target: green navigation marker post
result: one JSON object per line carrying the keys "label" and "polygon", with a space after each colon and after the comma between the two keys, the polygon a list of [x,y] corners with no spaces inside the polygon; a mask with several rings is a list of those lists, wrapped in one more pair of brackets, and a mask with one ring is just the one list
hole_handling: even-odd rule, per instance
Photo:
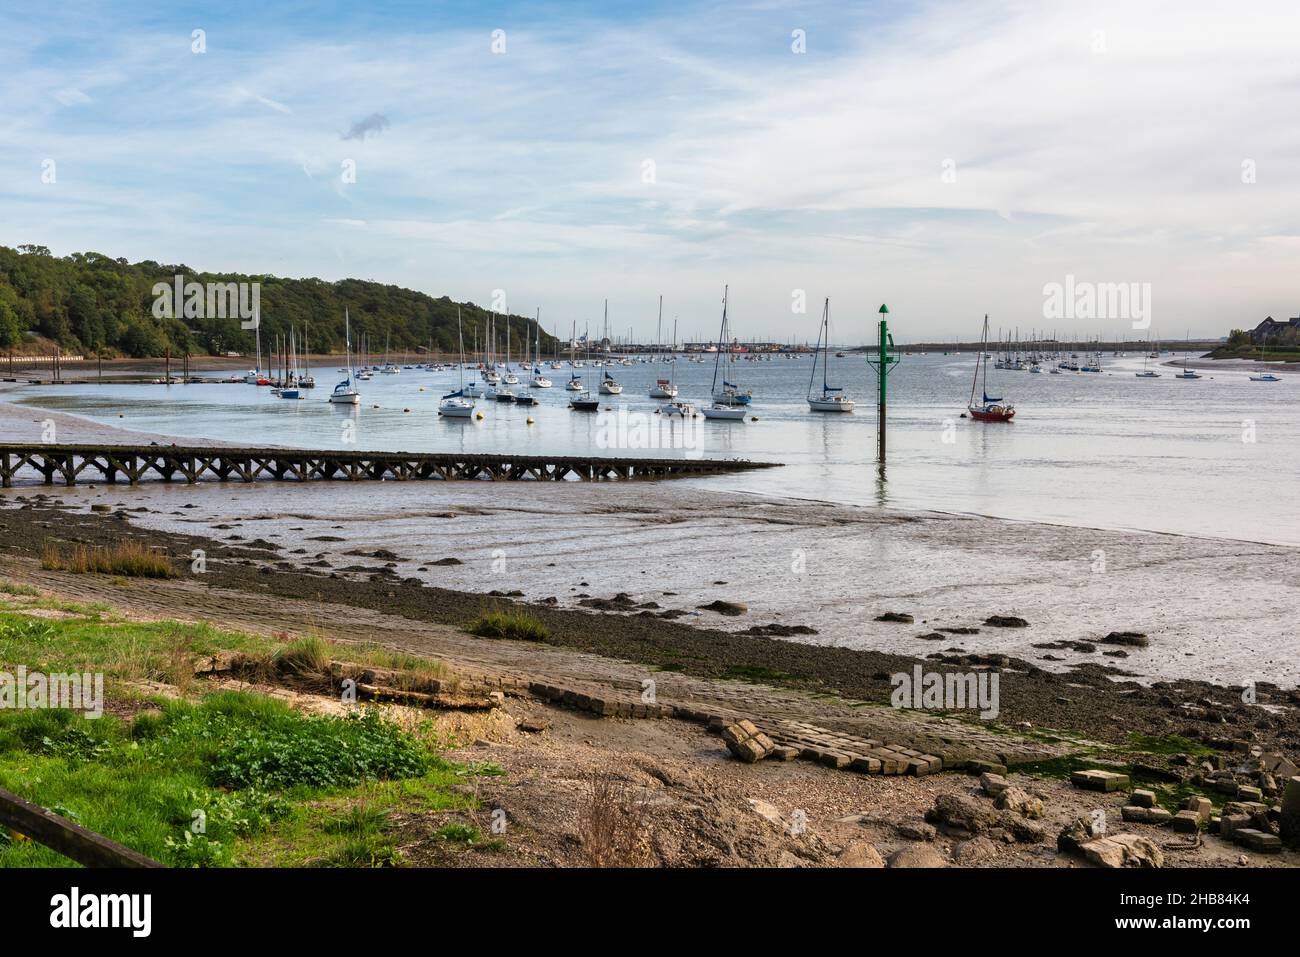
{"label": "green navigation marker post", "polygon": [[887,397],[887,378],[893,368],[900,360],[893,348],[892,338],[888,331],[887,318],[889,311],[887,305],[882,304],[879,310],[879,338],[877,355],[873,360],[871,353],[867,353],[867,363],[876,371],[878,379],[878,459],[882,464],[886,458],[886,419]]}

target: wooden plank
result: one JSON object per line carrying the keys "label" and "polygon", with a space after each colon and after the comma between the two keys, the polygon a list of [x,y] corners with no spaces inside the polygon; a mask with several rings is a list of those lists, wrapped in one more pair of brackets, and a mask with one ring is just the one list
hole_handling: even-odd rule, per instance
{"label": "wooden plank", "polygon": [[48,847],[86,867],[121,867],[150,868],[163,867],[158,862],[42,808],[0,788],[0,823],[44,846]]}

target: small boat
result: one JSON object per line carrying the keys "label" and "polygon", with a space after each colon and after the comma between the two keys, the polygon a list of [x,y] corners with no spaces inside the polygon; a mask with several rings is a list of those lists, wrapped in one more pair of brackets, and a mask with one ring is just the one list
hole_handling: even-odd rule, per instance
{"label": "small boat", "polygon": [[[334,404],[359,405],[360,399],[360,394],[354,383],[352,375],[350,375],[336,385],[328,401]],[[345,346],[348,368],[351,369],[350,340],[350,321],[345,307]]]}
{"label": "small boat", "polygon": [[566,385],[565,390],[579,392],[584,391],[584,386],[581,377],[575,373],[570,378]]}
{"label": "small boat", "polygon": [[600,385],[599,390],[602,394],[617,395],[623,393],[623,386],[606,370]]}
{"label": "small boat", "polygon": [[823,386],[820,396],[814,395],[812,389],[817,363],[818,352],[814,351],[814,360],[810,376],[809,390],[807,400],[811,411],[822,412],[839,412],[852,413],[855,403],[844,394],[841,387],[830,387],[828,383],[829,349],[829,300],[827,296],[824,303],[823,320],[819,330],[818,349],[823,355]]}
{"label": "small boat", "polygon": [[[729,286],[724,286],[724,293],[721,325],[718,345],[715,350],[715,368],[711,387],[713,406],[704,413],[708,418],[731,419],[744,419],[744,407],[752,402],[752,391],[741,391],[739,386],[728,381],[726,377],[727,373],[721,366],[724,354],[730,359],[730,342],[728,338],[728,322],[727,313]],[[740,414],[728,416],[709,413],[727,407],[738,407]],[[721,369],[722,390],[718,388],[719,373]]]}
{"label": "small boat", "polygon": [[703,409],[702,413],[706,419],[716,420],[743,421],[746,414],[745,406],[720,403],[715,402],[712,406]]}
{"label": "small boat", "polygon": [[[1250,381],[1259,382],[1275,382],[1280,381],[1280,377],[1268,371],[1264,371],[1250,376]],[[1263,361],[1264,355],[1266,355],[1267,344],[1266,343],[1261,351],[1261,357],[1260,361]]]}
{"label": "small boat", "polygon": [[591,395],[591,393],[585,391],[573,396],[569,402],[569,406],[572,410],[579,411],[597,411],[599,408],[599,399]]}
{"label": "small boat", "polygon": [[[1010,422],[1015,414],[1015,408],[1000,397],[990,397],[987,393],[987,362],[982,359],[984,348],[978,354],[968,406],[968,413],[975,421],[992,422]],[[983,368],[984,378],[982,393],[983,402],[977,405],[974,400],[976,387],[980,382],[981,367]],[[984,318],[983,341],[987,343],[988,315]]]}
{"label": "small boat", "polygon": [[658,410],[659,414],[670,416],[680,416],[684,418],[692,418],[699,414],[695,405],[688,401],[681,400],[661,405]]}
{"label": "small boat", "polygon": [[533,367],[533,374],[529,384],[529,388],[551,388],[553,384],[551,380],[543,374],[540,346],[540,308],[537,312],[536,327],[536,348]]}
{"label": "small boat", "polygon": [[439,415],[454,418],[468,418],[472,416],[475,405],[473,398],[467,396],[464,384],[464,374],[463,335],[461,325],[461,313],[458,305],[457,309],[458,323],[458,340],[461,361],[458,365],[460,384],[458,391],[443,396],[439,404]]}
{"label": "small boat", "polygon": [[1173,376],[1178,379],[1201,379],[1202,375],[1194,370],[1189,369],[1187,364],[1190,351],[1185,343],[1184,361],[1182,371]]}

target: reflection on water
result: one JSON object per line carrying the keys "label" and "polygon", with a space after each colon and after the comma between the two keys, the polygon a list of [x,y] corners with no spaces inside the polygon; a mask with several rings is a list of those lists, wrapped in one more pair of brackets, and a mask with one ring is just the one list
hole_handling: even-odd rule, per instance
{"label": "reflection on water", "polygon": [[[690,482],[713,488],[854,504],[980,513],[1008,518],[1090,526],[1133,528],[1300,544],[1300,514],[1277,504],[1293,500],[1300,459],[1300,423],[1294,413],[1300,377],[1287,375],[1278,383],[1252,383],[1244,372],[1212,369],[1201,380],[1135,379],[1141,357],[1109,358],[1105,374],[1040,375],[991,371],[989,384],[1019,408],[1013,424],[976,423],[962,417],[974,356],[908,356],[890,378],[888,477],[877,465],[874,383],[860,357],[841,360],[839,377],[859,406],[854,414],[814,414],[804,403],[810,359],[737,364],[733,377],[755,393],[751,422],[701,422],[702,455],[780,461],[784,468]],[[365,383],[360,407],[334,406],[325,401],[335,373],[317,369],[321,387],[302,402],[279,400],[263,388],[215,382],[180,386],[76,385],[26,388],[24,401],[136,430],[238,443],[414,451],[685,455],[687,450],[602,449],[602,416],[570,412],[565,389],[529,390],[542,404],[525,408],[478,400],[483,420],[439,419],[437,399],[457,382],[456,372],[405,371]],[[667,367],[646,363],[614,370],[626,392],[608,399],[609,407],[654,414],[646,390]],[[682,398],[707,403],[712,375],[711,366],[678,361],[675,373]]]}

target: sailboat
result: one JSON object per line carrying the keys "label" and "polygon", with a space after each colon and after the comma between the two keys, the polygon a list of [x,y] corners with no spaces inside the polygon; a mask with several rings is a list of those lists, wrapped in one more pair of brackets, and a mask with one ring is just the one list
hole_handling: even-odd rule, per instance
{"label": "sailboat", "polygon": [[[987,361],[983,358],[985,350],[983,344],[977,355],[977,361],[970,396],[968,400],[968,411],[971,417],[977,421],[1000,422],[1009,422],[1015,415],[1014,407],[1002,399],[988,396],[987,391]],[[983,400],[978,406],[974,401],[976,386],[980,384],[981,366],[984,374],[982,386]],[[981,341],[987,343],[988,317],[986,314]]]}
{"label": "sailboat", "polygon": [[828,383],[829,351],[829,297],[824,302],[823,322],[819,331],[818,348],[823,354],[823,386],[820,396],[814,396],[813,389],[818,353],[814,351],[814,360],[810,374],[810,381],[807,399],[811,411],[822,412],[852,412],[856,403],[845,395],[841,387],[831,387]]}
{"label": "sailboat", "polygon": [[245,383],[259,386],[270,385],[270,380],[261,373],[260,366],[260,320],[255,328],[256,353],[255,368],[247,373],[244,379]]}
{"label": "sailboat", "polygon": [[551,388],[553,384],[551,380],[543,374],[540,344],[540,310],[538,308],[536,322],[536,347],[533,368],[533,375],[530,381],[530,388]]}
{"label": "sailboat", "polygon": [[1134,374],[1137,378],[1150,379],[1161,377],[1161,373],[1157,371],[1149,369],[1148,364],[1150,358],[1157,357],[1159,352],[1158,342],[1154,350],[1149,352],[1144,356],[1143,371]]}
{"label": "sailboat", "polygon": [[311,375],[309,365],[309,352],[307,327],[304,323],[304,334],[303,359],[305,370],[298,380],[298,386],[302,389],[314,389],[316,385],[315,378]]}
{"label": "sailboat", "polygon": [[[606,366],[606,370],[603,374],[599,389],[601,394],[614,395],[622,394],[623,386],[611,375]],[[605,329],[603,341],[608,341],[608,301],[606,298],[604,306],[604,325]]]}
{"label": "sailboat", "polygon": [[459,306],[457,310],[458,328],[458,343],[460,355],[460,360],[458,364],[459,380],[459,389],[455,392],[443,396],[439,404],[439,415],[456,418],[467,418],[471,416],[474,410],[474,399],[465,396],[464,377],[463,335],[461,325],[461,316]]}
{"label": "sailboat", "polygon": [[[727,332],[727,303],[729,286],[724,286],[722,318],[718,347],[715,354],[715,369],[711,388],[714,398],[712,405],[702,410],[706,419],[744,421],[745,409],[743,404],[731,401],[733,396],[725,391],[720,393],[717,389],[720,363],[723,355]],[[728,385],[724,371],[723,378],[724,389]]]}
{"label": "sailboat", "polygon": [[354,372],[352,366],[352,359],[350,351],[350,320],[345,306],[345,351],[348,376],[336,385],[328,401],[335,404],[359,405],[360,395],[353,380]]}
{"label": "sailboat", "polygon": [[[722,329],[715,358],[715,371],[712,389],[714,405],[737,406],[748,406],[752,400],[752,392],[747,390],[742,392],[738,385],[727,380],[727,374],[734,374],[723,365],[722,370],[722,390],[718,389],[717,385],[719,366],[724,361],[732,363],[731,342],[727,320],[727,293],[724,286],[724,296]],[[729,418],[726,416],[710,416],[716,418]],[[743,408],[742,413],[738,418],[743,418]]]}
{"label": "sailboat", "polygon": [[499,402],[507,402],[512,403],[516,401],[516,397],[509,385],[518,383],[518,378],[511,373],[510,360],[510,321],[508,313],[506,319],[506,346],[504,372],[499,379],[500,383],[493,391],[490,397]]}
{"label": "sailboat", "polygon": [[[575,411],[591,412],[599,410],[599,399],[589,391],[582,388],[580,377],[575,374],[571,379],[568,388],[576,393],[570,397],[569,408]],[[585,336],[589,357],[590,343],[589,334]],[[573,389],[576,382],[578,389]]]}
{"label": "sailboat", "polygon": [[[1250,376],[1250,381],[1259,382],[1275,382],[1280,381],[1280,377],[1268,371],[1264,371]],[[1263,362],[1267,349],[1267,340],[1266,337],[1261,352],[1260,362]]]}
{"label": "sailboat", "polygon": [[1181,379],[1197,379],[1202,378],[1201,374],[1193,370],[1190,370],[1187,365],[1188,357],[1190,351],[1185,340],[1184,362],[1182,371],[1176,374],[1174,378]]}
{"label": "sailboat", "polygon": [[280,399],[298,400],[303,397],[297,384],[300,374],[297,365],[294,331],[292,326],[289,341],[289,351],[286,361],[290,366],[285,375],[285,384],[274,392]]}
{"label": "sailboat", "polygon": [[[671,378],[658,378],[648,393],[650,398],[663,399],[671,399],[677,396],[678,390]],[[659,298],[659,310],[656,340],[656,349],[662,345],[662,294]]]}

